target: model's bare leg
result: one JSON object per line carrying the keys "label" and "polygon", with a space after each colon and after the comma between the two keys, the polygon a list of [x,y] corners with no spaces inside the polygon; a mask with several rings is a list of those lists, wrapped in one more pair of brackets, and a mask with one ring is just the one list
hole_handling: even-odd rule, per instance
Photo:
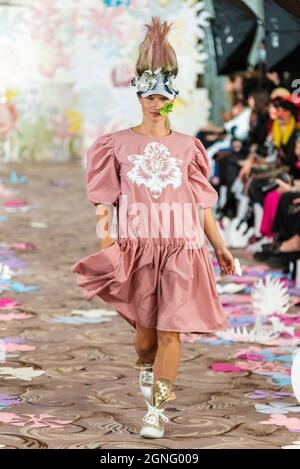
{"label": "model's bare leg", "polygon": [[137,325],[136,330],[136,334],[134,338],[134,345],[138,356],[140,361],[147,364],[151,364],[154,362],[157,350],[157,333],[156,329],[151,328],[147,328],[142,326]]}
{"label": "model's bare leg", "polygon": [[180,363],[180,354],[181,350],[180,335],[178,332],[157,331],[158,343],[158,347],[155,360],[154,367],[154,377],[156,381],[162,378],[169,380],[169,381],[174,384]]}
{"label": "model's bare leg", "polygon": [[161,438],[164,434],[164,423],[169,421],[168,417],[164,414],[166,403],[177,398],[173,389],[173,385],[175,381],[180,361],[180,334],[176,332],[161,331],[157,331],[158,346],[154,364],[154,380],[151,386],[148,400],[147,401],[148,412],[143,419],[144,424],[140,432],[141,436],[149,438]]}

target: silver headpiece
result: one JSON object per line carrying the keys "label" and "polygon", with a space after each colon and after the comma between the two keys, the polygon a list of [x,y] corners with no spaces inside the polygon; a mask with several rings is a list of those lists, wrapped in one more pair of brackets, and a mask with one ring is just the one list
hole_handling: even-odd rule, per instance
{"label": "silver headpiece", "polygon": [[136,86],[138,94],[145,97],[154,94],[159,94],[167,97],[168,99],[173,100],[179,92],[174,82],[175,76],[174,74],[166,74],[159,68],[153,72],[152,70],[148,70],[144,71],[142,75],[138,76],[134,76],[131,82],[132,86]]}

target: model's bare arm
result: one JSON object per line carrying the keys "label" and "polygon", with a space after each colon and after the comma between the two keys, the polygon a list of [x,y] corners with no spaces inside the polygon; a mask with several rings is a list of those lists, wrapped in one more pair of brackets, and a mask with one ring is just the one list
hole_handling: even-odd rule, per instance
{"label": "model's bare arm", "polygon": [[111,234],[111,230],[114,208],[114,206],[110,204],[99,204],[96,206],[97,228],[97,234],[100,239],[100,249],[104,249],[113,243],[114,241]]}
{"label": "model's bare arm", "polygon": [[222,275],[223,274],[235,275],[235,267],[234,258],[231,253],[227,248],[222,238],[218,228],[215,221],[211,208],[205,208],[204,211],[204,231],[215,252],[217,260],[220,266]]}

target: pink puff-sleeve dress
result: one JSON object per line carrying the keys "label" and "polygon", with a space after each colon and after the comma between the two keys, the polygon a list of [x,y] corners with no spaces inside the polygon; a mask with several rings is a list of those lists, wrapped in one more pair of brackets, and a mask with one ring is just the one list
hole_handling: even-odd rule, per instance
{"label": "pink puff-sleeve dress", "polygon": [[185,333],[206,333],[224,329],[228,323],[217,292],[213,267],[204,236],[200,236],[203,210],[216,204],[217,193],[208,180],[210,170],[206,151],[198,139],[173,130],[169,136],[155,137],[142,136],[130,128],[100,136],[90,147],[87,157],[87,198],[93,204],[112,204],[116,206],[118,231],[117,241],[105,248],[85,257],[72,265],[71,270],[77,274],[77,284],[84,289],[84,298],[88,301],[98,296],[110,305],[135,328],[139,325],[163,331],[173,331]]}

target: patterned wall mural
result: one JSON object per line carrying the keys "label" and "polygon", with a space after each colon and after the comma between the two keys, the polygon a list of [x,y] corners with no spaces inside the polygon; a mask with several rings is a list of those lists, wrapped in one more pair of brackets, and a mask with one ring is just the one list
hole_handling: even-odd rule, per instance
{"label": "patterned wall mural", "polygon": [[0,75],[0,123],[1,159],[33,159],[37,161],[47,159],[59,161],[85,154],[86,149],[99,134],[120,129],[138,123],[141,116],[134,88],[129,85],[137,53],[137,47],[145,32],[144,24],[148,22],[152,15],[157,15],[166,20],[174,22],[174,26],[170,39],[178,54],[180,72],[177,81],[180,91],[171,119],[174,129],[192,134],[207,120],[209,104],[206,90],[195,87],[197,75],[203,73],[206,54],[198,40],[202,38],[209,16],[204,7],[204,3],[191,0],[63,0],[16,0],[7,5],[0,5],[0,55],[2,64]]}

